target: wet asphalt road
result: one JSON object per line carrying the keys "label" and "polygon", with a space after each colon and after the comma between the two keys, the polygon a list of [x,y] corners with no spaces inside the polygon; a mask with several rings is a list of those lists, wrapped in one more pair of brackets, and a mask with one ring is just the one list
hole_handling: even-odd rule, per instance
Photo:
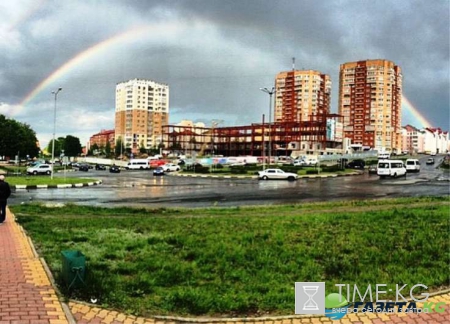
{"label": "wet asphalt road", "polygon": [[361,199],[374,198],[431,195],[449,195],[449,186],[448,175],[432,166],[426,165],[425,158],[421,160],[422,168],[420,172],[396,179],[381,179],[377,176],[366,173],[358,176],[316,179],[300,179],[294,182],[284,181],[259,181],[255,179],[235,179],[193,178],[170,176],[154,177],[150,171],[123,171],[119,174],[112,174],[107,171],[71,172],[57,174],[58,177],[90,177],[103,180],[102,185],[82,188],[19,190],[14,193],[8,202],[12,205],[30,201],[39,201],[53,203],[70,203],[108,207],[123,206],[156,207],[192,207],[233,206],[294,203],[318,201]]}

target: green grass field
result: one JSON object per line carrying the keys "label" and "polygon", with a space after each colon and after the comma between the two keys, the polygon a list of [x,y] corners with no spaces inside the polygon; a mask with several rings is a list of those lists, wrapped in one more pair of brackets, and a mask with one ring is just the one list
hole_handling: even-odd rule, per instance
{"label": "green grass field", "polygon": [[18,185],[49,185],[68,184],[87,183],[96,181],[95,179],[83,178],[72,178],[66,177],[68,178],[61,177],[50,179],[52,178],[46,175],[44,176],[9,176],[5,179],[9,184],[13,186]]}
{"label": "green grass field", "polygon": [[[357,284],[359,288],[382,283],[390,285],[424,283],[433,291],[449,284],[449,197],[423,198],[381,200],[351,201],[278,206],[196,209],[167,209],[97,208],[86,206],[73,206],[50,208],[39,205],[18,205],[11,208],[36,245],[38,251],[47,261],[63,291],[69,296],[88,301],[92,297],[98,298],[99,304],[137,315],[224,315],[231,316],[273,314],[294,314],[294,282],[299,281],[326,281],[327,292],[336,292],[335,283]],[[60,278],[61,250],[76,249],[83,252],[87,259],[86,287],[68,292]]]}

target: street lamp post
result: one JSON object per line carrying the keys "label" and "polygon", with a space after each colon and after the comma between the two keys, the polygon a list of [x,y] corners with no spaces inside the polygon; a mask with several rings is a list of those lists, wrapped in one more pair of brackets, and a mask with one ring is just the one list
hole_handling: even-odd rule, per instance
{"label": "street lamp post", "polygon": [[268,160],[268,165],[270,165],[271,161],[272,150],[272,146],[271,123],[272,101],[272,96],[275,92],[275,87],[273,87],[269,90],[268,88],[260,88],[260,90],[268,94],[269,94],[269,112],[268,127],[269,133],[268,131],[269,143],[268,152],[268,156],[269,162]]}
{"label": "street lamp post", "polygon": [[63,89],[59,87],[57,91],[52,91],[52,94],[54,94],[54,113],[53,132],[52,151],[52,166],[51,179],[53,179],[55,160],[54,162],[55,150],[55,141],[56,123],[56,115],[57,97],[58,93]]}

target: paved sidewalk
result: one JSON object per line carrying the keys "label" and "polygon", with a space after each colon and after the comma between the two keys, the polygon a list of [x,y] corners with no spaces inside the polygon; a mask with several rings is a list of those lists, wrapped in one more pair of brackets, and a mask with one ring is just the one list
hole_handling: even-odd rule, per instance
{"label": "paved sidewalk", "polygon": [[59,301],[41,262],[39,258],[34,251],[32,245],[20,226],[14,221],[14,217],[7,208],[7,218],[5,223],[0,226],[0,324],[65,324],[69,322],[63,310],[62,305]]}
{"label": "paved sidewalk", "polygon": [[[295,316],[252,318],[184,318],[156,316],[152,318],[145,318],[128,315],[105,309],[90,306],[82,303],[70,302],[69,305],[74,316],[79,324],[103,323],[108,324],[172,324],[205,323],[228,324],[300,324],[304,323],[331,324],[432,324],[450,324],[450,293],[446,293],[441,295],[431,297],[428,301],[433,303],[444,302],[446,310],[442,313],[434,313],[436,312],[417,314],[387,314],[383,313],[373,314],[349,314],[340,320],[333,321],[326,317],[322,316],[314,316],[305,317]],[[422,303],[418,303],[417,307],[421,307]]]}

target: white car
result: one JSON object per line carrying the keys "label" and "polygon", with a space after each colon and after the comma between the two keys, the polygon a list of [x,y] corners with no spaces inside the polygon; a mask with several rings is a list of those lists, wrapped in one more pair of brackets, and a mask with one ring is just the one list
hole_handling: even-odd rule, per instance
{"label": "white car", "polygon": [[37,164],[37,165],[27,168],[27,174],[32,175],[44,174],[49,175],[52,173],[52,166],[48,164]]}
{"label": "white car", "polygon": [[258,178],[263,180],[276,179],[286,179],[292,181],[298,179],[298,175],[294,173],[286,172],[280,169],[266,169],[266,170],[258,172]]}
{"label": "white car", "polygon": [[306,161],[302,160],[296,160],[293,162],[293,166],[304,166],[308,165]]}
{"label": "white car", "polygon": [[178,171],[180,170],[180,166],[179,166],[175,164],[172,164],[168,163],[166,164],[165,164],[161,166],[164,171],[165,172]]}

